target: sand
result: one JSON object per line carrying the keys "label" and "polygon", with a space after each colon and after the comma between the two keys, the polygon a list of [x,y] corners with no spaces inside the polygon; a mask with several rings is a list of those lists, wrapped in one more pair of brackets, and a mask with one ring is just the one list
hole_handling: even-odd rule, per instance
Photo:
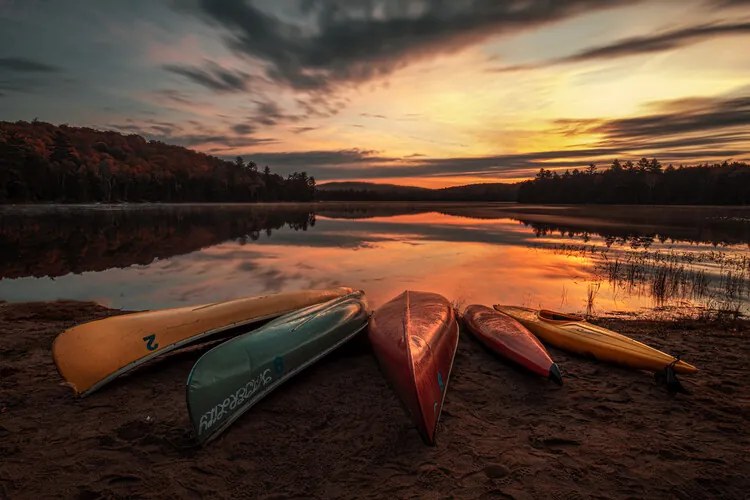
{"label": "sand", "polygon": [[304,372],[254,407],[219,438],[203,448],[193,446],[184,399],[186,376],[202,349],[179,352],[129,375],[80,401],[62,384],[51,358],[50,346],[56,334],[77,323],[118,313],[90,303],[57,302],[0,305],[0,498],[286,498],[290,497],[363,498],[746,498],[750,489],[750,394],[747,363],[750,359],[747,322],[732,327],[692,322],[655,322],[604,319],[600,323],[675,354],[679,353],[702,369],[699,374],[680,378],[693,394],[671,396],[648,374],[601,364],[550,349],[551,356],[562,366],[566,382],[563,388],[526,374],[497,359],[467,334],[462,333],[435,447],[425,447],[381,375],[364,337]]}

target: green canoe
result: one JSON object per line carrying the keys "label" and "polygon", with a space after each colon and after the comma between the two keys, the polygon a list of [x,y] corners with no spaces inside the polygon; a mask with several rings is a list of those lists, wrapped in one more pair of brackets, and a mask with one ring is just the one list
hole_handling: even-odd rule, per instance
{"label": "green canoe", "polygon": [[192,369],[187,381],[187,407],[198,443],[205,443],[216,437],[253,405],[286,380],[324,356],[366,328],[369,314],[363,292],[356,292],[333,300],[305,308],[280,317],[260,328],[223,343],[204,354],[196,363]]}

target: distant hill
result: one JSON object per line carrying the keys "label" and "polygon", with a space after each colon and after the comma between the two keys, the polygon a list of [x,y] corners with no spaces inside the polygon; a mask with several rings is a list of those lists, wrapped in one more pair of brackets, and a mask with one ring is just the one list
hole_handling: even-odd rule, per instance
{"label": "distant hill", "polygon": [[480,184],[474,184],[437,189],[365,182],[329,182],[317,186],[317,198],[321,200],[340,201],[479,201],[516,201],[518,193],[519,184],[494,183]]}
{"label": "distant hill", "polygon": [[328,191],[341,191],[352,190],[359,191],[363,190],[382,193],[387,192],[427,192],[431,189],[412,186],[408,186],[392,184],[384,184],[368,182],[360,182],[346,181],[344,182],[330,182],[317,185],[317,190]]}

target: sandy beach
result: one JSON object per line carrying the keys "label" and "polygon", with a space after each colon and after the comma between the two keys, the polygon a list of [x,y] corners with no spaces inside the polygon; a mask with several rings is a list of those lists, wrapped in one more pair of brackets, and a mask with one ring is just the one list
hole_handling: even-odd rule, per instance
{"label": "sandy beach", "polygon": [[750,489],[750,393],[747,362],[750,358],[748,321],[729,326],[708,323],[602,319],[599,323],[684,358],[702,369],[697,375],[680,377],[692,394],[671,396],[649,374],[605,365],[549,349],[566,377],[563,388],[526,374],[493,356],[464,331],[461,337],[435,447],[425,447],[384,380],[365,338],[360,338],[304,372],[250,410],[224,434],[204,448],[194,447],[185,406],[185,383],[188,372],[205,347],[178,352],[120,379],[84,400],[75,399],[58,374],[51,358],[51,343],[59,332],[78,323],[120,313],[91,303],[57,302],[0,305],[0,498],[330,498],[746,498]]}

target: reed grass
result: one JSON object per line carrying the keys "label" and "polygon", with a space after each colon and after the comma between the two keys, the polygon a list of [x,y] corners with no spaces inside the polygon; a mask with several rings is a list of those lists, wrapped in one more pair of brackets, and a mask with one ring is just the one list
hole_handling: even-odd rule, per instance
{"label": "reed grass", "polygon": [[713,250],[699,252],[650,249],[631,245],[631,249],[604,247],[588,244],[562,244],[551,247],[552,252],[565,255],[590,258],[595,263],[592,281],[587,288],[586,307],[586,316],[594,315],[595,301],[602,280],[615,287],[624,290],[629,294],[652,297],[656,309],[677,305],[681,306],[689,305],[699,312],[699,317],[716,319],[737,318],[750,308],[750,256]]}

